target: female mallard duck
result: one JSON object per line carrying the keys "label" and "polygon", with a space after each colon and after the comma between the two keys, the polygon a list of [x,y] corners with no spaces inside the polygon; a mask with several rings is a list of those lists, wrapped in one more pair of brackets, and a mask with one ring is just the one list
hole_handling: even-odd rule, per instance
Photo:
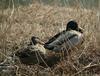
{"label": "female mallard duck", "polygon": [[[43,63],[42,57],[44,59],[46,52],[45,48],[43,46],[37,43],[37,41],[35,40],[37,38],[33,36],[31,39],[32,41],[26,48],[23,48],[19,50],[17,52],[15,52],[15,54],[19,59],[21,63],[25,64],[30,65],[31,64]],[[34,41],[34,42],[33,42]]]}
{"label": "female mallard duck", "polygon": [[55,55],[56,54],[47,54],[47,50],[44,50],[46,49],[42,46],[44,45],[38,44],[38,39],[37,41],[38,38],[33,36],[31,39],[32,41],[29,45],[29,47],[22,49],[21,49],[14,54],[19,58],[19,59],[21,63],[28,65],[38,64],[45,67],[49,67],[47,66],[51,67],[59,61],[60,61],[60,57]]}
{"label": "female mallard duck", "polygon": [[57,52],[62,51],[60,50],[65,50],[62,48],[64,45],[65,48],[70,49],[79,45],[82,44],[83,40],[83,33],[82,29],[78,27],[78,25],[76,21],[69,21],[67,24],[66,30],[63,31],[57,34],[53,37],[47,42],[44,44],[44,48],[50,50]]}

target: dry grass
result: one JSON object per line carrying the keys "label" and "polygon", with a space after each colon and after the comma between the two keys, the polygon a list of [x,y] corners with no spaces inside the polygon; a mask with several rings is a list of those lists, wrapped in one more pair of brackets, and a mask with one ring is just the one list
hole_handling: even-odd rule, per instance
{"label": "dry grass", "polygon": [[[48,40],[51,37],[60,31],[61,31],[66,28],[66,24],[69,20],[74,19],[78,22],[80,27],[84,28],[85,41],[81,48],[73,52],[70,57],[69,56],[67,61],[65,60],[60,63],[55,67],[52,69],[51,67],[49,71],[47,68],[45,68],[41,67],[36,65],[37,66],[26,66],[21,64],[17,64],[18,69],[17,72],[19,72],[18,76],[48,76],[61,76],[60,73],[64,74],[62,75],[65,76],[72,76],[76,74],[76,76],[95,76],[92,74],[98,74],[100,71],[100,46],[100,42],[97,38],[98,34],[98,29],[96,28],[99,28],[97,16],[96,14],[97,14],[96,10],[90,10],[82,9],[78,7],[74,8],[73,6],[72,8],[66,7],[48,6],[46,4],[46,6],[38,4],[33,4],[27,7],[25,7],[21,6],[17,8],[11,9],[2,10],[0,13],[0,61],[2,61],[12,52],[16,51],[16,49],[20,48],[27,43],[27,42],[30,38],[30,37],[34,35],[40,37],[44,42]],[[93,66],[95,64],[99,64],[95,66]],[[92,64],[93,67],[91,67]],[[91,65],[90,63],[91,61]],[[52,70],[54,71],[51,71]]]}

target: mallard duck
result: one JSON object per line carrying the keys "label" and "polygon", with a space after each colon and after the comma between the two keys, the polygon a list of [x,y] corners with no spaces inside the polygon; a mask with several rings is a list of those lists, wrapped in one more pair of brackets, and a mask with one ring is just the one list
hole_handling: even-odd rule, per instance
{"label": "mallard duck", "polygon": [[31,38],[32,42],[30,42],[30,43],[26,48],[22,48],[16,52],[15,53],[15,54],[19,59],[21,63],[30,65],[31,64],[43,63],[42,57],[44,59],[46,52],[45,48],[41,45],[37,43],[36,39],[35,41],[36,37],[34,36]]}
{"label": "mallard duck", "polygon": [[16,52],[15,53],[15,54],[19,59],[22,64],[30,65],[37,64],[42,65],[40,66],[49,67],[47,66],[51,67],[56,64],[58,64],[56,63],[60,61],[60,57],[59,56],[54,54],[55,53],[47,53],[47,51],[44,47],[43,45],[39,44],[38,43],[38,39],[37,41],[38,38],[34,36],[32,36],[31,39],[32,42],[29,44],[27,48],[23,48],[19,50]]}
{"label": "mallard duck", "polygon": [[53,37],[50,39],[49,40],[49,41],[44,44],[44,48],[50,50],[57,52],[62,51],[60,50],[65,50],[63,49],[63,45],[66,49],[70,49],[79,45],[82,44],[83,40],[83,30],[82,29],[78,27],[78,25],[76,21],[72,20],[73,21],[69,21],[67,24],[66,30],[63,31],[57,34]]}

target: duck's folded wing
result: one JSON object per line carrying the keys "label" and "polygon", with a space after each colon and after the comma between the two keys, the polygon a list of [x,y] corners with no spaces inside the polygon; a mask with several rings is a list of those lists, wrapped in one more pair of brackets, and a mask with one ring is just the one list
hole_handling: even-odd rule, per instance
{"label": "duck's folded wing", "polygon": [[56,40],[61,34],[65,33],[65,30],[55,35],[50,39],[48,39],[50,40],[46,42],[45,45],[48,44],[49,44]]}
{"label": "duck's folded wing", "polygon": [[[44,45],[45,50],[46,49],[53,50],[56,45],[54,45],[56,40],[57,39],[61,36],[60,35],[64,34],[66,31],[65,30],[57,34],[50,39],[49,38],[49,42],[48,40]],[[54,44],[53,45],[53,43],[54,43]]]}
{"label": "duck's folded wing", "polygon": [[46,43],[45,42],[44,48],[51,50],[54,50],[57,46],[57,48],[61,46],[66,40],[66,35],[65,37],[66,33],[69,34],[69,32],[63,31],[60,33],[59,33],[52,38]]}

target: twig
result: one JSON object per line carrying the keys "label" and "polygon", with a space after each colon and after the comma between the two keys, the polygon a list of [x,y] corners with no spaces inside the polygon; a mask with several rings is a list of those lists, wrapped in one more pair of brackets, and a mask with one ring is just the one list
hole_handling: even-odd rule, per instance
{"label": "twig", "polygon": [[73,75],[74,76],[78,75],[80,73],[89,68],[94,67],[100,66],[100,64],[95,64],[91,65],[91,62],[90,64],[84,67],[82,68],[84,69],[82,69]]}
{"label": "twig", "polygon": [[45,61],[42,57],[40,53],[37,51],[39,56],[43,62],[47,67],[49,67]]}

